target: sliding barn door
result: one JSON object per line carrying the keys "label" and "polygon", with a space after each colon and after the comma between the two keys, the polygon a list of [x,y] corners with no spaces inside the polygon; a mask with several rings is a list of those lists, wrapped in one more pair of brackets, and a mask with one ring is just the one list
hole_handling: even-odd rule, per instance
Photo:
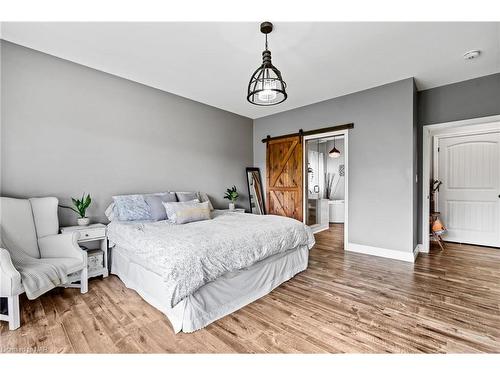
{"label": "sliding barn door", "polygon": [[289,137],[271,140],[267,141],[266,171],[267,169],[267,198],[269,209],[269,214],[291,217],[301,221],[303,220],[303,167],[302,163],[303,147],[303,143],[300,136]]}

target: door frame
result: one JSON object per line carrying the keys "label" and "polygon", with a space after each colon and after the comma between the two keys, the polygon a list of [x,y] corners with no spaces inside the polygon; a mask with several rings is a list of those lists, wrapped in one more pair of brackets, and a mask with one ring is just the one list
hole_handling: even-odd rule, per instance
{"label": "door frame", "polygon": [[[429,218],[428,214],[430,209],[430,189],[429,182],[431,177],[431,155],[435,166],[437,162],[436,158],[438,139],[441,138],[490,133],[500,131],[500,115],[492,116],[435,124],[423,126],[422,133],[422,198],[422,223],[422,242],[420,252],[429,253],[430,243]],[[431,142],[432,137],[436,137],[435,142]]]}
{"label": "door frame", "polygon": [[[344,250],[348,241],[348,211],[349,197],[348,193],[349,169],[348,165],[349,145],[348,139],[349,133],[349,129],[344,129],[342,130],[334,131],[310,135],[306,135],[302,138],[304,143],[303,148],[303,159],[302,161],[303,171],[303,221],[306,225],[306,206],[307,202],[306,189],[306,175],[307,177],[306,168],[307,170],[306,161],[306,148],[305,142],[309,140],[325,138],[335,136],[344,136],[344,147],[345,183],[345,192],[344,201],[345,205],[344,210]],[[322,229],[315,232],[316,233],[327,229]]]}

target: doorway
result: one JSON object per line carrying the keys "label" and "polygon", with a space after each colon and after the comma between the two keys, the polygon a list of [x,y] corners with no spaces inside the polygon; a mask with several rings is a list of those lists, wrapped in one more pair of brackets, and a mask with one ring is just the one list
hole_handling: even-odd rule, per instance
{"label": "doorway", "polygon": [[[423,127],[423,203],[422,207],[423,251],[429,251],[429,235],[430,231],[428,219],[430,210],[437,211],[447,231],[442,236],[444,241],[463,243],[487,246],[500,247],[500,115],[490,118],[469,120]],[[438,187],[433,195],[433,207],[430,207],[431,185]]]}
{"label": "doorway", "polygon": [[304,184],[303,221],[306,225],[310,226],[314,233],[326,230],[332,226],[343,227],[344,239],[347,239],[348,215],[348,130],[337,131],[304,136]]}

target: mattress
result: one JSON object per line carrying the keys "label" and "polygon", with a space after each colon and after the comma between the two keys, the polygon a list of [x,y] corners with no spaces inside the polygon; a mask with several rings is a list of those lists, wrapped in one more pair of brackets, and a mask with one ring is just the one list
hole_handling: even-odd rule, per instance
{"label": "mattress", "polygon": [[249,267],[237,271],[226,273],[215,280],[206,284],[171,308],[170,301],[162,286],[164,280],[158,273],[146,268],[131,257],[129,252],[116,245],[111,251],[111,272],[119,277],[127,287],[136,291],[146,301],[166,315],[171,323],[175,333],[196,331],[221,318],[264,296],[281,284],[307,268],[309,249],[307,245],[301,245],[282,253],[276,254],[258,262]]}

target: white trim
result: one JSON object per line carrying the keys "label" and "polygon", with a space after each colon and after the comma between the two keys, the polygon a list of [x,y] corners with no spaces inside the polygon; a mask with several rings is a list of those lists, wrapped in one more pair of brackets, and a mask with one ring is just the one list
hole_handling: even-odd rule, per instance
{"label": "white trim", "polygon": [[[348,243],[345,250],[351,252],[360,253],[375,256],[387,258],[409,262],[414,263],[415,259],[419,252],[401,251],[395,250],[376,247],[358,244],[352,243]],[[419,247],[417,246],[415,250]]]}
{"label": "white trim", "polygon": [[482,125],[490,123],[499,122],[500,120],[500,115],[496,115],[494,116],[489,116],[485,117],[475,118],[464,120],[441,123],[434,124],[424,125],[424,127],[430,128],[434,131],[452,128],[456,128],[464,126],[478,125],[480,124]]}
{"label": "white trim", "polygon": [[416,260],[420,252],[421,252],[422,244],[417,244],[414,250],[413,251],[414,260]]}
{"label": "white trim", "polygon": [[313,233],[314,234],[315,234],[325,231],[329,229],[329,225],[328,227],[322,226],[324,227],[318,226],[312,226],[310,227]]}
{"label": "white trim", "polygon": [[349,239],[348,233],[349,225],[349,212],[348,208],[349,202],[349,132],[347,129],[344,134],[344,160],[345,176],[344,181],[345,187],[344,198],[345,202],[344,217],[344,250]]}
{"label": "white trim", "polygon": [[422,233],[422,245],[420,252],[428,253],[430,245],[429,221],[428,214],[430,207],[430,188],[429,183],[431,176],[431,149],[433,153],[434,151],[431,144],[431,140],[433,136],[447,137],[459,135],[478,134],[494,131],[500,126],[500,115],[492,116],[428,125],[424,125],[422,131],[423,136],[422,140]]}
{"label": "white trim", "polygon": [[418,255],[417,253],[415,257],[418,256],[419,253],[429,253],[429,246],[428,244],[427,249],[425,249],[423,244],[418,244],[416,249],[415,250],[419,249],[418,250]]}
{"label": "white trim", "polygon": [[422,186],[422,226],[422,246],[421,251],[429,253],[430,239],[429,229],[430,191],[430,187],[429,183],[430,179],[431,147],[431,130],[424,126],[422,132],[423,130],[422,153],[423,157],[422,162],[422,175],[421,180]]}
{"label": "white trim", "polygon": [[334,131],[311,135],[307,135],[303,137],[304,142],[303,157],[302,166],[303,164],[303,222],[306,223],[306,200],[307,196],[306,191],[306,164],[305,166],[306,150],[305,143],[307,140],[318,139],[334,136],[338,136],[342,135],[344,138],[344,156],[345,174],[344,178],[345,182],[345,188],[344,200],[345,204],[344,211],[344,249],[346,249],[348,242],[348,234],[349,222],[348,218],[349,192],[348,184],[349,178],[349,165],[348,161],[349,149],[349,143],[348,139],[349,133],[349,129],[343,129],[345,130]]}

